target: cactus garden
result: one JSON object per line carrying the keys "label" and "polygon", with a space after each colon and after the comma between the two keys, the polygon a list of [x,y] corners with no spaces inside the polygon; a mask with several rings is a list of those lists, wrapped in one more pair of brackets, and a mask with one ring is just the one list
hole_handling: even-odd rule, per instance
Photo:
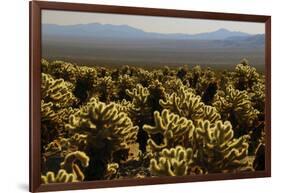
{"label": "cactus garden", "polygon": [[121,65],[117,67],[76,63],[59,60],[50,60],[42,59],[41,64],[41,178],[42,184],[105,180],[119,180],[123,179],[152,178],[166,176],[206,175],[216,173],[233,173],[265,170],[265,77],[264,73],[258,70],[246,59],[240,60],[232,69],[222,70],[196,65],[165,66],[155,67],[127,65]]}

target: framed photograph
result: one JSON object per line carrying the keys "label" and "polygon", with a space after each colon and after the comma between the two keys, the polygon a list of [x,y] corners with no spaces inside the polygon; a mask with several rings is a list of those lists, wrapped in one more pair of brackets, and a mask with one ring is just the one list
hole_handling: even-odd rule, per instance
{"label": "framed photograph", "polygon": [[271,171],[271,16],[161,9],[50,2],[30,1],[30,192],[140,185],[248,178],[270,177]]}

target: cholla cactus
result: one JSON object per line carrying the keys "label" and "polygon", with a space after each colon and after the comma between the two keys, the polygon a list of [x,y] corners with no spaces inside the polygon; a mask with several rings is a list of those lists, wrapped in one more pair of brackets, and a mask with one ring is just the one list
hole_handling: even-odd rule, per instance
{"label": "cholla cactus", "polygon": [[242,136],[238,138],[234,138],[234,133],[230,122],[216,121],[213,125],[207,120],[204,121],[200,121],[198,126],[195,129],[195,150],[196,157],[195,155],[196,162],[199,166],[210,173],[223,172],[241,171],[246,170],[251,170],[249,162],[247,158],[248,154],[248,143],[249,137],[248,135]]}
{"label": "cholla cactus", "polygon": [[[54,168],[58,168],[58,166],[54,166],[54,163],[60,162],[68,156],[68,157],[74,153],[77,154],[78,150],[83,151],[85,151],[86,143],[86,135],[84,135],[76,133],[72,136],[68,138],[60,137],[59,137],[43,147],[43,160],[42,165],[45,169],[46,170],[57,170],[55,169],[51,169]],[[70,169],[66,171],[70,172]]]}
{"label": "cholla cactus", "polygon": [[61,163],[61,167],[67,171],[65,172],[69,172],[68,173],[72,172],[74,173],[77,180],[82,181],[83,181],[85,177],[79,166],[77,164],[78,160],[81,163],[82,167],[88,167],[89,163],[89,157],[83,152],[79,151],[75,151],[75,152],[70,153],[66,155],[63,162]]}
{"label": "cholla cactus", "polygon": [[247,89],[252,87],[254,83],[256,83],[257,82],[259,78],[259,74],[257,73],[256,68],[249,66],[246,61],[246,64],[245,62],[242,64],[237,64],[235,68],[234,78],[235,80],[235,87],[240,90],[247,90]]}
{"label": "cholla cactus", "polygon": [[168,96],[166,101],[160,100],[160,104],[161,104],[163,108],[168,109],[177,114],[188,119],[196,120],[201,118],[202,117],[204,104],[205,103],[201,102],[201,97],[197,95],[196,95],[189,89],[185,87],[181,87],[179,92],[178,94],[174,93]]}
{"label": "cholla cactus", "polygon": [[213,123],[221,119],[221,116],[218,112],[216,108],[211,106],[205,105],[203,108],[203,116],[202,116],[204,120],[208,120],[212,123]]}
{"label": "cholla cactus", "polygon": [[41,175],[41,180],[43,184],[53,183],[57,183],[76,182],[83,181],[85,177],[83,173],[77,163],[78,162],[80,162],[83,167],[88,167],[89,163],[89,158],[85,153],[80,151],[76,151],[68,154],[66,156],[61,164],[62,170],[61,168],[58,172],[56,176],[55,173],[51,171],[47,172],[46,175]]}
{"label": "cholla cactus", "polygon": [[110,76],[104,76],[106,77],[99,78],[97,79],[97,83],[93,85],[93,90],[92,95],[98,97],[100,101],[105,102],[107,103],[111,101],[111,99],[114,95],[116,92],[115,88],[114,87],[114,82]]}
{"label": "cholla cactus", "polygon": [[119,112],[123,112],[127,114],[130,118],[134,116],[133,113],[132,108],[133,110],[134,106],[132,102],[130,101],[125,100],[127,99],[123,99],[123,100],[116,103],[116,107]]}
{"label": "cholla cactus", "polygon": [[46,175],[41,175],[41,182],[42,184],[59,183],[66,183],[75,182],[79,182],[79,181],[75,176],[73,173],[68,173],[64,170],[63,169],[59,170],[57,174],[51,171],[47,172]]}
{"label": "cholla cactus", "polygon": [[119,164],[117,163],[111,163],[107,164],[107,165],[105,177],[106,179],[110,179],[114,178],[116,174],[119,167]]}
{"label": "cholla cactus", "polygon": [[151,83],[153,80],[153,75],[146,70],[140,68],[140,69],[137,70],[135,75],[138,79],[138,82],[145,87],[148,87]]}
{"label": "cholla cactus", "polygon": [[150,136],[156,134],[161,134],[163,138],[163,143],[159,145],[156,144],[152,138],[151,137],[148,141],[148,145],[150,149],[153,152],[158,151],[164,148],[169,148],[174,147],[177,145],[186,145],[192,137],[193,136],[194,126],[191,120],[187,120],[187,119],[176,114],[172,113],[171,113],[166,109],[162,111],[161,116],[160,113],[156,111],[154,114],[155,124],[155,126],[145,125],[144,124],[143,128]]}
{"label": "cholla cactus", "polygon": [[184,66],[179,68],[176,75],[177,77],[178,78],[183,81],[186,81],[189,77],[188,76],[189,68],[188,70],[188,65],[184,65]]}
{"label": "cholla cactus", "polygon": [[60,118],[54,110],[54,106],[52,102],[45,103],[44,100],[41,100],[41,136],[43,136],[41,142],[43,146],[44,146],[49,143],[53,140],[60,135],[60,131],[59,124]]}
{"label": "cholla cactus", "polygon": [[196,90],[199,95],[202,96],[205,91],[206,93],[206,90],[211,83],[215,82],[216,76],[215,78],[215,73],[209,68],[201,72],[196,85]]}
{"label": "cholla cactus", "polygon": [[48,62],[44,60],[41,61],[42,65],[47,66],[47,68],[46,73],[47,73],[58,79],[62,78],[66,81],[67,81],[71,82],[75,84],[79,81],[83,80],[88,81],[92,81],[92,84],[97,75],[97,72],[95,68],[81,65],[77,65],[72,63],[57,60],[50,63],[46,63]]}
{"label": "cholla cactus", "polygon": [[54,106],[54,107],[59,108],[69,107],[76,103],[77,101],[76,97],[73,94],[67,83],[62,79],[55,79],[51,76],[47,74],[42,73],[41,84],[41,95],[43,100],[48,103],[48,102],[52,102]]}
{"label": "cholla cactus", "polygon": [[[71,63],[63,61],[55,60],[55,61],[48,63],[48,68],[42,72],[47,73],[51,75],[57,79],[63,78],[65,81],[69,81],[73,83],[75,83],[77,78],[76,79],[77,68],[78,70],[77,66]],[[43,64],[46,62],[42,61],[42,65]]]}
{"label": "cholla cactus", "polygon": [[163,85],[160,81],[156,80],[152,82],[152,84],[148,87],[149,95],[148,100],[148,104],[151,108],[151,112],[158,111],[162,111],[162,107],[159,102],[160,100],[164,100],[166,98],[166,94],[165,89]]}
{"label": "cholla cactus", "polygon": [[41,100],[41,122],[46,122],[44,121],[52,122],[50,121],[57,122],[57,115],[53,109],[53,103],[51,102],[45,103],[44,100]]}
{"label": "cholla cactus", "polygon": [[86,106],[81,108],[76,114],[70,117],[70,124],[67,125],[67,128],[72,132],[82,134],[87,136],[85,147],[85,151],[90,157],[90,166],[86,170],[87,176],[87,180],[100,179],[104,179],[106,172],[106,165],[112,162],[114,157],[114,153],[118,151],[124,150],[128,151],[129,148],[128,145],[136,142],[137,137],[138,127],[133,125],[131,120],[126,113],[120,112],[117,109],[116,104],[112,103],[108,104],[103,103],[93,99]]}
{"label": "cholla cactus", "polygon": [[254,108],[258,109],[261,114],[264,115],[265,107],[265,82],[263,78],[259,81],[253,84],[252,88],[250,89],[249,94],[251,97],[253,105]]}
{"label": "cholla cactus", "polygon": [[[231,120],[235,130],[236,134],[239,136],[242,134],[247,133],[247,128],[251,127],[254,123],[254,122],[257,118],[259,111],[253,108],[250,98],[246,91],[240,91],[236,89],[235,89],[231,86],[229,86],[226,90],[226,92],[221,94],[216,94],[216,99],[213,105],[214,105],[223,117],[224,120]],[[244,128],[244,131],[240,130]]]}
{"label": "cholla cactus", "polygon": [[175,79],[171,79],[167,81],[166,81],[164,85],[166,94],[172,95],[170,94],[174,93],[178,93],[179,92],[181,87],[184,87],[184,85],[180,79],[179,79],[173,78]]}
{"label": "cholla cactus", "polygon": [[118,77],[118,81],[115,82],[117,89],[118,87],[117,91],[118,99],[122,100],[123,99],[129,100],[130,98],[131,97],[127,94],[126,89],[131,90],[135,87],[136,83],[136,82],[135,78],[132,77],[126,74],[125,75],[121,75]]}
{"label": "cholla cactus", "polygon": [[41,59],[41,71],[44,73],[48,73],[49,69],[50,65],[49,67],[49,62],[45,59]]}
{"label": "cholla cactus", "polygon": [[264,127],[265,76],[258,72],[245,61],[237,65],[234,72],[227,70],[223,72],[207,68],[202,68],[198,65],[189,70],[187,66],[176,67],[154,68],[127,66],[115,69],[91,65],[85,66],[62,61],[49,61],[42,59],[41,117],[42,183],[85,181],[143,177],[150,176],[177,176],[199,174],[231,172],[238,172],[248,170],[262,170],[264,166],[264,149],[266,145],[263,139]]}
{"label": "cholla cactus", "polygon": [[191,76],[189,80],[190,85],[192,88],[196,88],[196,86],[198,83],[199,79],[201,75],[202,70],[200,66],[198,65],[197,65],[192,68],[192,72]]}
{"label": "cholla cactus", "polygon": [[132,98],[132,102],[134,105],[134,111],[138,113],[143,110],[143,108],[147,106],[147,102],[149,94],[149,92],[147,88],[142,86],[141,84],[137,84],[135,88],[131,91],[130,90],[126,90],[126,93]]}
{"label": "cholla cactus", "polygon": [[140,127],[137,137],[137,141],[140,145],[140,149],[145,152],[146,146],[146,142],[148,138],[148,137],[147,133],[143,131],[142,127],[145,123],[153,121],[152,120],[152,115],[151,117],[152,112],[152,108],[150,103],[149,102],[149,98],[150,94],[147,88],[142,86],[141,84],[137,84],[135,88],[131,91],[130,90],[126,90],[127,95],[130,96],[132,101],[132,105],[128,112],[129,116],[132,117],[132,121]]}
{"label": "cholla cactus", "polygon": [[89,143],[98,148],[102,148],[106,145],[111,144],[111,151],[113,151],[124,148],[127,148],[127,144],[132,143],[136,140],[136,135],[139,127],[133,126],[132,122],[125,113],[119,112],[118,111],[115,104],[113,103],[107,105],[102,102],[92,101],[92,105],[86,108],[82,108],[77,114],[70,117],[70,124],[67,125],[67,128],[71,129],[76,132],[88,135],[88,143]]}
{"label": "cholla cactus", "polygon": [[184,176],[189,174],[189,167],[192,163],[193,162],[192,157],[192,150],[191,148],[185,149],[185,148],[181,146],[177,146],[177,147],[169,149],[164,149],[160,152],[158,157],[156,158],[152,158],[150,161],[150,169],[153,175],[160,176]]}

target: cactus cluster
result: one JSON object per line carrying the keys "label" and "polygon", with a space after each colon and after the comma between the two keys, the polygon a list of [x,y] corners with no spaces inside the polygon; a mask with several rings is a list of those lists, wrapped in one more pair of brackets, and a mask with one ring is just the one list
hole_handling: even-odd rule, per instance
{"label": "cactus cluster", "polygon": [[265,132],[264,128],[265,84],[265,76],[259,72],[244,59],[232,70],[221,71],[208,68],[203,68],[198,65],[192,67],[185,65],[180,67],[144,68],[133,66],[124,66],[116,68],[77,64],[63,61],[48,61],[42,58],[41,89],[41,177],[42,183],[60,183],[99,180],[152,177],[161,176],[180,176],[215,173],[243,172],[264,169]]}

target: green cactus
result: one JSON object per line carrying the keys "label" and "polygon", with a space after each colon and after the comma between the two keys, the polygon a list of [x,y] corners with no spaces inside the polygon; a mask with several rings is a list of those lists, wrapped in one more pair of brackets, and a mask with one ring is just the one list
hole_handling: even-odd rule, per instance
{"label": "green cactus", "polygon": [[60,135],[60,133],[58,129],[59,118],[57,114],[53,109],[53,103],[51,102],[45,103],[44,100],[41,100],[41,134],[42,138],[41,142],[43,146],[44,146],[53,140]]}
{"label": "green cactus", "polygon": [[46,60],[42,60],[42,64],[44,67],[45,65],[47,70],[46,70],[42,72],[47,73],[51,75],[57,79],[59,79],[61,78],[65,80],[75,84],[79,80],[92,80],[92,81],[96,78],[97,72],[94,68],[81,65],[78,66],[78,65],[71,63],[63,61],[56,60],[52,62],[48,63]]}
{"label": "green cactus", "polygon": [[107,165],[105,177],[107,179],[113,179],[117,173],[118,167],[119,169],[119,164],[117,163],[111,163],[107,164]]}
{"label": "green cactus", "polygon": [[73,94],[79,99],[80,104],[85,102],[90,96],[92,89],[92,85],[96,82],[97,72],[95,68],[81,65],[78,66],[78,65],[62,61],[54,61],[50,63],[49,62],[47,73],[51,75],[57,79],[63,79],[66,81],[70,82],[76,86],[73,90]]}
{"label": "green cactus", "polygon": [[81,108],[81,110],[75,115],[70,116],[70,124],[67,125],[67,128],[79,133],[83,133],[88,135],[88,142],[94,143],[93,145],[96,147],[104,147],[105,140],[112,144],[112,151],[116,150],[126,148],[127,144],[135,141],[138,128],[135,125],[134,127],[132,122],[125,113],[119,113],[116,107],[116,104],[112,103],[107,105],[105,103],[96,101],[92,101],[92,105],[85,109]]}
{"label": "green cactus", "polygon": [[152,84],[148,87],[149,95],[148,100],[148,104],[151,108],[151,112],[158,111],[162,111],[163,108],[162,107],[159,102],[161,100],[165,100],[166,96],[165,89],[163,85],[160,81],[156,80],[152,82]]}
{"label": "green cactus", "polygon": [[221,115],[218,112],[216,108],[211,106],[205,105],[203,108],[203,113],[202,117],[204,120],[208,120],[212,123],[213,123],[221,119]]}
{"label": "green cactus", "polygon": [[251,97],[252,104],[255,109],[259,110],[262,116],[260,117],[264,117],[265,107],[264,102],[265,104],[265,82],[264,78],[261,78],[258,82],[254,83],[252,87],[249,91],[249,94]]}
{"label": "green cactus", "polygon": [[45,103],[44,100],[41,100],[41,122],[52,122],[50,121],[57,122],[58,120],[57,115],[53,109],[53,103],[51,102]]}
{"label": "green cactus", "polygon": [[79,149],[80,150],[85,150],[84,146],[85,147],[87,143],[87,135],[79,134],[80,133],[76,133],[69,138],[59,137],[53,141],[48,144],[44,146],[44,155],[45,157],[58,156],[63,158],[64,157],[69,153],[70,153]]}
{"label": "green cactus", "polygon": [[178,67],[174,66],[159,68],[128,66],[123,66],[119,68],[103,67],[92,65],[75,64],[63,61],[48,61],[42,58],[41,63],[42,76],[41,81],[41,175],[42,183],[55,183],[132,178],[141,178],[151,176],[178,176],[213,173],[240,172],[251,170],[263,170],[265,164],[264,151],[266,144],[264,139],[265,131],[264,127],[265,107],[265,76],[249,65],[249,61],[243,60],[235,67],[234,71],[227,70],[223,72],[209,68],[202,68],[198,65],[189,70],[187,65]]}
{"label": "green cactus", "polygon": [[175,79],[171,79],[165,82],[164,86],[166,94],[172,95],[170,94],[175,93],[179,94],[177,93],[179,92],[181,87],[184,87],[184,85],[180,79],[173,78]]}
{"label": "green cactus", "polygon": [[130,98],[131,97],[127,94],[126,90],[131,90],[135,87],[136,83],[136,79],[126,74],[124,75],[120,75],[115,83],[117,88],[117,100],[124,100],[122,99],[129,100]]}
{"label": "green cactus", "polygon": [[45,59],[41,59],[41,71],[44,73],[48,73],[49,71],[50,66],[48,61]]}
{"label": "green cactus", "polygon": [[249,62],[243,62],[243,64],[237,64],[235,68],[234,79],[235,83],[235,87],[239,90],[247,90],[247,89],[252,87],[259,79],[259,75],[256,70],[256,68],[252,67],[247,63]]}
{"label": "green cactus", "polygon": [[66,155],[66,157],[65,157],[63,162],[61,163],[61,167],[65,169],[67,171],[71,171],[73,166],[73,163],[74,165],[76,161],[80,161],[80,163],[81,163],[83,167],[88,167],[89,163],[89,158],[84,152],[78,151],[74,151],[76,152],[72,152]]}
{"label": "green cactus", "polygon": [[188,175],[190,170],[190,166],[193,162],[192,158],[193,156],[192,149],[190,148],[186,149],[180,146],[176,146],[175,148],[168,149],[164,149],[160,152],[158,157],[156,158],[152,158],[150,161],[150,169],[152,173],[152,175],[161,176],[183,176]]}
{"label": "green cactus", "polygon": [[76,83],[77,79],[77,76],[78,66],[77,66],[74,64],[67,62],[57,60],[52,62],[49,65],[48,73],[52,75],[56,78],[58,79],[61,78],[65,80],[66,81],[73,82],[71,83]]}
{"label": "green cactus", "polygon": [[142,86],[141,84],[137,84],[135,88],[131,91],[130,90],[126,90],[126,94],[130,96],[132,101],[132,105],[130,109],[129,110],[129,116],[132,117],[132,121],[140,128],[137,137],[137,141],[140,145],[140,149],[145,152],[146,146],[146,142],[148,138],[148,137],[147,133],[143,131],[142,126],[147,122],[151,122],[152,120],[152,115],[151,117],[152,109],[151,105],[149,102],[149,98],[150,94],[147,88]]}
{"label": "green cactus", "polygon": [[54,107],[57,108],[71,107],[73,105],[77,102],[77,99],[72,92],[72,90],[70,89],[68,84],[62,79],[55,79],[51,76],[47,74],[42,73],[41,80],[41,96],[43,100],[47,103],[52,102]]}
{"label": "green cactus", "polygon": [[174,93],[168,96],[166,101],[161,100],[159,101],[162,107],[166,109],[168,109],[177,114],[188,119],[194,120],[200,119],[203,113],[204,102],[201,102],[201,97],[197,95],[194,94],[189,88],[185,87],[181,87],[179,92],[178,94]]}
{"label": "green cactus", "polygon": [[142,86],[141,84],[137,84],[135,88],[131,91],[130,90],[126,90],[126,92],[132,99],[132,103],[134,104],[134,108],[133,110],[137,113],[139,113],[141,111],[146,110],[142,108],[146,107],[147,109],[147,102],[149,94],[150,94],[147,88]]}
{"label": "green cactus", "polygon": [[[150,136],[150,138],[147,143],[149,148],[153,152],[161,150],[164,148],[169,148],[174,147],[177,145],[186,145],[189,141],[193,135],[194,127],[192,121],[173,113],[171,113],[170,113],[167,109],[163,110],[161,114],[157,111],[154,113],[155,125],[156,126],[144,125],[143,128]],[[159,146],[151,137],[156,134],[160,134],[163,138],[163,141]]]}
{"label": "green cactus", "polygon": [[148,71],[140,68],[140,69],[137,70],[135,75],[138,79],[138,81],[142,86],[147,87],[150,85],[153,80],[153,75]]}
{"label": "green cactus", "polygon": [[68,173],[64,170],[63,169],[59,170],[57,174],[51,171],[47,172],[46,175],[41,175],[41,182],[42,184],[59,183],[66,183],[75,182],[79,182],[79,181],[75,176],[73,173]]}
{"label": "green cactus", "polygon": [[93,85],[95,85],[97,80],[97,72],[95,68],[93,68],[85,66],[76,66],[76,70],[77,68],[75,75],[76,75],[75,79],[76,83],[75,89],[73,92],[76,97],[79,98],[80,102],[80,105],[86,103],[88,99],[90,99],[92,95],[94,89]]}
{"label": "green cactus", "polygon": [[184,66],[179,68],[177,71],[176,77],[180,79],[182,81],[186,83],[189,83],[188,79],[190,78],[189,75],[189,70],[188,65],[184,65]]}
{"label": "green cactus", "polygon": [[88,167],[89,163],[89,158],[84,152],[78,151],[74,151],[76,152],[72,152],[66,155],[63,162],[59,165],[61,165],[61,168],[65,169],[68,173],[72,172],[74,173],[77,180],[82,181],[83,181],[85,177],[79,166],[78,167],[77,162],[81,163],[82,167]]}
{"label": "green cactus", "polygon": [[249,136],[245,135],[238,138],[234,138],[234,133],[230,122],[216,121],[213,125],[207,120],[204,121],[200,121],[198,125],[195,129],[195,138],[194,142],[195,144],[194,151],[196,162],[199,166],[209,173],[224,172],[242,171],[247,170],[251,170],[250,164],[247,158],[248,154],[248,146]]}
{"label": "green cactus", "polygon": [[[67,127],[70,131],[81,134],[87,135],[87,139],[86,150],[92,159],[90,163],[90,169],[93,169],[93,171],[87,171],[94,174],[90,177],[101,179],[105,174],[105,164],[112,162],[113,158],[113,153],[122,150],[128,150],[128,145],[135,142],[137,138],[138,127],[134,126],[130,118],[124,113],[117,110],[116,104],[112,103],[107,105],[103,102],[99,102],[94,99],[91,102],[75,114],[70,117],[70,124],[67,125]],[[93,165],[102,163],[104,170],[96,173]]]}
{"label": "green cactus", "polygon": [[221,94],[217,94],[215,102],[213,104],[223,117],[222,116],[223,120],[231,120],[231,122],[234,128],[236,136],[240,136],[244,134],[250,132],[247,130],[253,126],[258,117],[259,111],[253,108],[251,100],[247,92],[245,91],[240,91],[236,89],[235,89],[231,86],[229,86],[226,90],[226,92]]}
{"label": "green cactus", "polygon": [[57,183],[76,182],[83,181],[85,177],[83,173],[77,163],[81,163],[82,167],[88,167],[89,163],[89,158],[85,153],[80,151],[76,151],[68,154],[65,156],[64,161],[60,164],[62,168],[58,171],[57,175],[52,171],[48,171],[45,175],[41,175],[41,182],[44,184],[53,183]]}
{"label": "green cactus", "polygon": [[106,77],[98,78],[96,84],[93,85],[93,89],[92,96],[99,98],[99,100],[106,103],[110,102],[113,96],[115,95],[116,91],[115,87],[114,86],[114,82],[110,76],[104,76]]}

